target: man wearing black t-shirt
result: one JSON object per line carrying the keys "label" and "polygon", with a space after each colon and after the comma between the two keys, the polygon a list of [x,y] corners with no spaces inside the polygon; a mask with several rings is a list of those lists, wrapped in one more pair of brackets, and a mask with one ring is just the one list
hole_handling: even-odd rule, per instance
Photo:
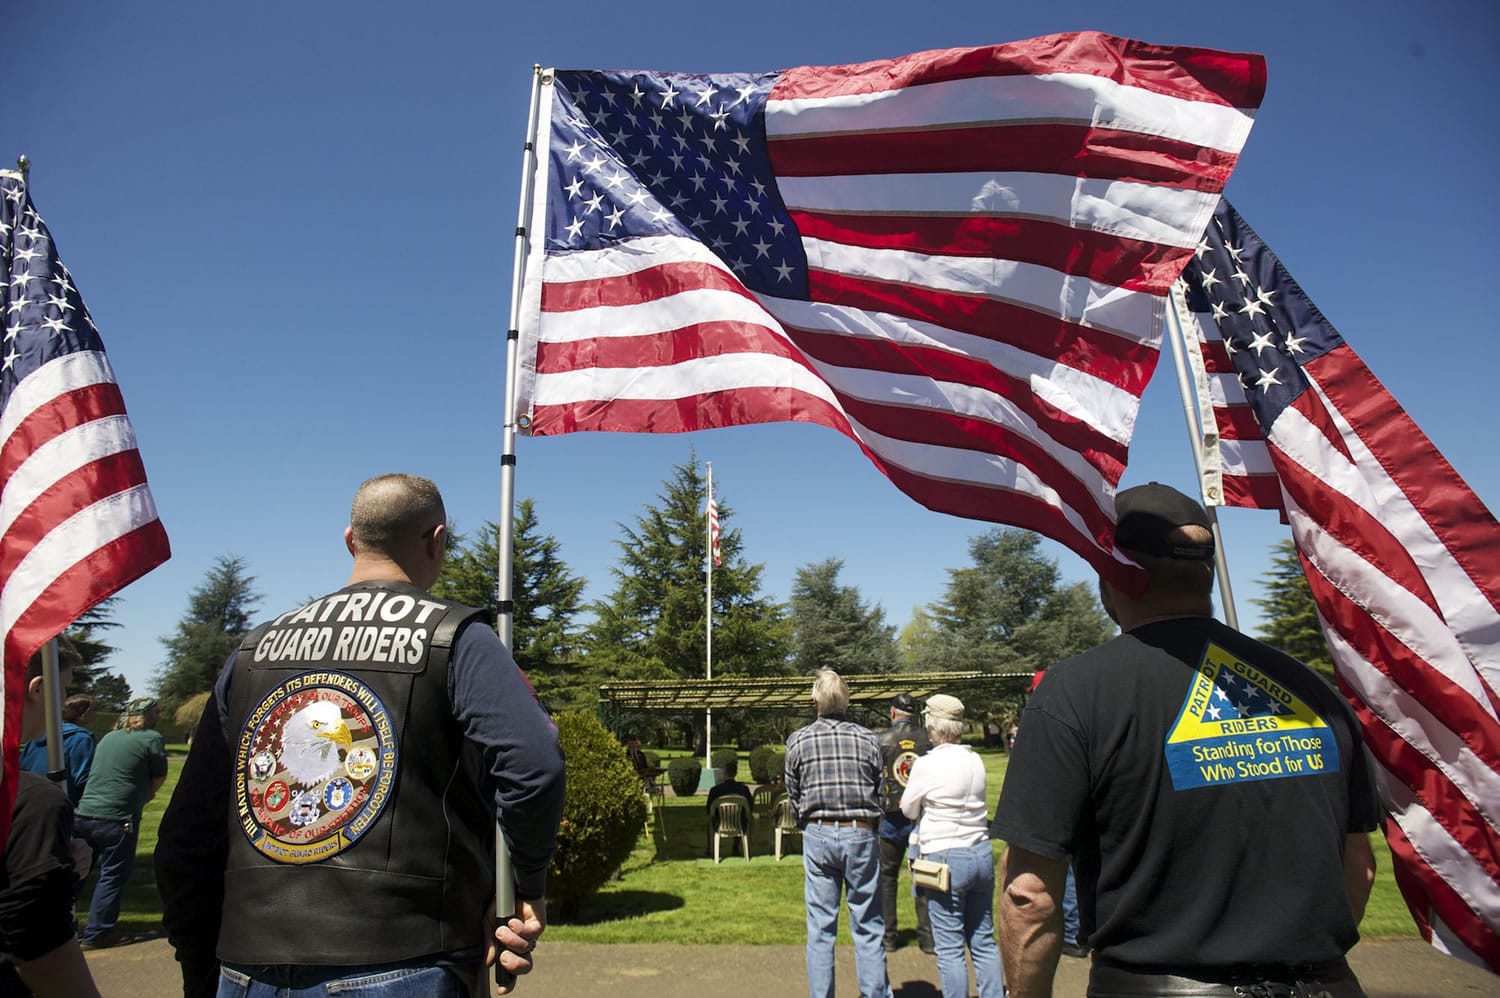
{"label": "man wearing black t-shirt", "polygon": [[1352,711],[1330,685],[1297,661],[1212,619],[1212,534],[1203,508],[1176,490],[1154,483],[1121,492],[1116,499],[1117,543],[1147,570],[1147,588],[1137,596],[1100,581],[1104,607],[1122,628],[1120,637],[1050,669],[1026,710],[991,830],[1007,842],[999,907],[1006,980],[1013,998],[1049,994],[1061,943],[1060,902],[1069,858],[1076,871],[1084,941],[1095,951],[1089,994],[1207,996],[1249,993],[1363,995],[1343,956],[1354,944],[1375,868],[1367,836],[1379,817],[1372,780]]}

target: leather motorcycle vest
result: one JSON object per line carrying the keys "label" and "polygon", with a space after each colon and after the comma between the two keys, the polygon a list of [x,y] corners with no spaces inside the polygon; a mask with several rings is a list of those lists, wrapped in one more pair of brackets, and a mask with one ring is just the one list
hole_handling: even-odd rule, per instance
{"label": "leather motorcycle vest", "polygon": [[901,720],[879,734],[879,740],[883,769],[882,793],[884,810],[887,814],[900,812],[900,800],[908,781],[910,770],[916,759],[927,752],[931,746],[926,730],[917,726],[908,720]]}
{"label": "leather motorcycle vest", "polygon": [[251,632],[237,652],[226,697],[225,728],[233,771],[224,912],[217,953],[222,961],[255,965],[319,964],[368,965],[474,948],[482,943],[481,917],[493,893],[494,809],[477,792],[478,757],[453,719],[448,690],[448,660],[459,626],[482,612],[433,597],[409,584],[359,583],[287,612]]}

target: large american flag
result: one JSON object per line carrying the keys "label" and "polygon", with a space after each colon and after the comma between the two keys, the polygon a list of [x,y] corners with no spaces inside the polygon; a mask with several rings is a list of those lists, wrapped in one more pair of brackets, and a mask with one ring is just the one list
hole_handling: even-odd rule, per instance
{"label": "large american flag", "polygon": [[0,785],[0,824],[9,825],[17,775],[22,691],[27,660],[45,643],[73,623],[87,609],[168,559],[170,547],[148,488],[135,437],[98,332],[18,172],[0,171],[0,254],[4,331],[0,354],[0,594],[0,629],[3,633],[3,781]]}
{"label": "large american flag", "polygon": [[1196,259],[1183,273],[1189,311],[1216,317],[1224,348],[1263,434],[1342,690],[1357,710],[1388,814],[1385,827],[1402,892],[1421,931],[1434,945],[1500,972],[1500,664],[1500,524],[1294,282],[1273,254],[1226,201],[1219,208]]}
{"label": "large american flag", "polygon": [[850,436],[898,488],[933,510],[1026,527],[1060,540],[1115,580],[1132,579],[1136,569],[1113,547],[1113,494],[1124,465],[1142,390],[1156,365],[1164,299],[1206,225],[1251,126],[1265,83],[1261,57],[1155,45],[1084,32],[981,48],[935,51],[864,64],[747,75],[577,71],[545,74],[519,343],[521,371],[514,412],[523,431],[537,436],[583,430],[672,432],[791,419],[824,424]]}

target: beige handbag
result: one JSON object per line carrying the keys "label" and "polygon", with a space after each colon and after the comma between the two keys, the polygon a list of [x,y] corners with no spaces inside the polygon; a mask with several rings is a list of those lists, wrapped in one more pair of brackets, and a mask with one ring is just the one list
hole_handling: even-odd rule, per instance
{"label": "beige handbag", "polygon": [[913,882],[915,886],[947,893],[950,889],[950,867],[945,863],[922,859],[913,859],[910,866]]}

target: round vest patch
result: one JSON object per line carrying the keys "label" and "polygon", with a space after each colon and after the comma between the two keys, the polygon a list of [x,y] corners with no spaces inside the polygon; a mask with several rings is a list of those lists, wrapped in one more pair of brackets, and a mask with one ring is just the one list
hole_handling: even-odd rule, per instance
{"label": "round vest patch", "polygon": [[389,712],[374,691],[354,676],[335,672],[317,672],[289,678],[266,695],[251,714],[240,737],[235,766],[237,813],[246,839],[264,856],[281,863],[306,863],[326,859],[352,846],[376,821],[392,797],[397,766],[397,744]]}
{"label": "round vest patch", "polygon": [[917,753],[913,751],[905,751],[898,756],[892,766],[892,775],[897,784],[904,788],[908,784],[911,770],[918,757]]}

